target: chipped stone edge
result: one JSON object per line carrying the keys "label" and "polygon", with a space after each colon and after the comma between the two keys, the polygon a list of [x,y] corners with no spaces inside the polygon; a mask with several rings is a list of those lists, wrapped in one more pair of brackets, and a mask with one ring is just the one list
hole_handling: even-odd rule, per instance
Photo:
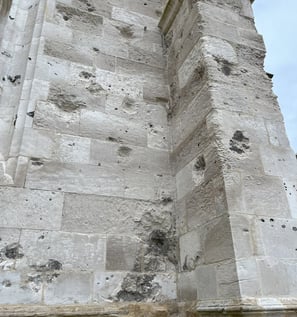
{"label": "chipped stone edge", "polygon": [[166,5],[160,20],[159,25],[158,25],[161,30],[163,34],[166,34],[170,28],[175,19],[176,15],[177,15],[184,0],[169,0]]}

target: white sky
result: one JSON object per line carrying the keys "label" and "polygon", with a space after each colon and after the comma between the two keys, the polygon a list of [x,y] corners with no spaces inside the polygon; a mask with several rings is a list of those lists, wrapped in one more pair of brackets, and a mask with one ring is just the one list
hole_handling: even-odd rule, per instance
{"label": "white sky", "polygon": [[265,62],[265,67],[266,71],[274,74],[273,82],[274,84],[274,91],[278,97],[279,103],[281,107],[291,145],[297,154],[297,0],[255,0],[253,5],[256,24],[259,33],[263,35],[267,50],[267,54]]}

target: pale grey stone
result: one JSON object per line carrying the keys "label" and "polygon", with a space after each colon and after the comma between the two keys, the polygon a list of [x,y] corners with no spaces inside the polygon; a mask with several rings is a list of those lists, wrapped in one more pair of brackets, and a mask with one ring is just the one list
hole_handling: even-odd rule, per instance
{"label": "pale grey stone", "polygon": [[55,230],[59,230],[61,226],[63,202],[63,193],[47,191],[18,188],[6,188],[0,187],[0,206],[1,214],[0,227],[13,228],[23,228]]}

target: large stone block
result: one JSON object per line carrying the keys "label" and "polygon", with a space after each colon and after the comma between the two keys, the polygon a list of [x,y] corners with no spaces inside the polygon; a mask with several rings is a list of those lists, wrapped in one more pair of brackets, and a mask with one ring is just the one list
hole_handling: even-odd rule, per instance
{"label": "large stone block", "polygon": [[0,227],[13,228],[19,228],[53,230],[59,230],[61,227],[63,203],[64,199],[63,194],[58,192],[52,191],[33,190],[20,188],[6,188],[0,187],[0,206],[1,214]]}

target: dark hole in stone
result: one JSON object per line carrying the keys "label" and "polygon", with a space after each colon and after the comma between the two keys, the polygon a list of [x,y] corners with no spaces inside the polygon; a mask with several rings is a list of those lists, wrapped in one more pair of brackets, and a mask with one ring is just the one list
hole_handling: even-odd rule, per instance
{"label": "dark hole in stone", "polygon": [[24,255],[21,251],[22,248],[20,244],[18,243],[12,243],[4,248],[4,253],[7,258],[12,259],[19,259],[23,257]]}
{"label": "dark hole in stone", "polygon": [[19,84],[20,84],[21,75],[16,75],[13,77],[9,75],[8,77],[7,77],[10,82],[16,85]]}
{"label": "dark hole in stone", "polygon": [[203,154],[201,157],[200,155],[197,159],[196,163],[194,164],[194,168],[196,171],[205,170],[206,165],[205,160]]}
{"label": "dark hole in stone", "polygon": [[270,218],[270,222],[274,222],[274,219],[272,218]]}
{"label": "dark hole in stone", "polygon": [[229,66],[225,65],[222,67],[222,73],[223,71],[224,75],[229,76],[231,73],[231,68]]}
{"label": "dark hole in stone", "polygon": [[261,222],[265,222],[265,221],[262,217]]}
{"label": "dark hole in stone", "polygon": [[284,229],[285,227],[286,229],[286,225],[285,225],[280,226]]}
{"label": "dark hole in stone", "polygon": [[297,231],[297,227],[293,226],[295,227],[292,227],[293,232],[294,231]]}
{"label": "dark hole in stone", "polygon": [[5,287],[11,287],[12,284],[10,280],[6,279],[2,281],[2,285]]}
{"label": "dark hole in stone", "polygon": [[169,250],[169,242],[165,232],[164,232],[160,230],[155,230],[150,234],[149,241],[149,245],[152,251],[158,254],[160,254],[167,255]]}
{"label": "dark hole in stone", "polygon": [[31,111],[27,113],[28,116],[33,118],[35,114],[35,111]]}
{"label": "dark hole in stone", "polygon": [[232,138],[233,140],[241,142],[248,142],[249,140],[248,138],[244,136],[242,131],[239,130],[235,131],[235,132]]}

